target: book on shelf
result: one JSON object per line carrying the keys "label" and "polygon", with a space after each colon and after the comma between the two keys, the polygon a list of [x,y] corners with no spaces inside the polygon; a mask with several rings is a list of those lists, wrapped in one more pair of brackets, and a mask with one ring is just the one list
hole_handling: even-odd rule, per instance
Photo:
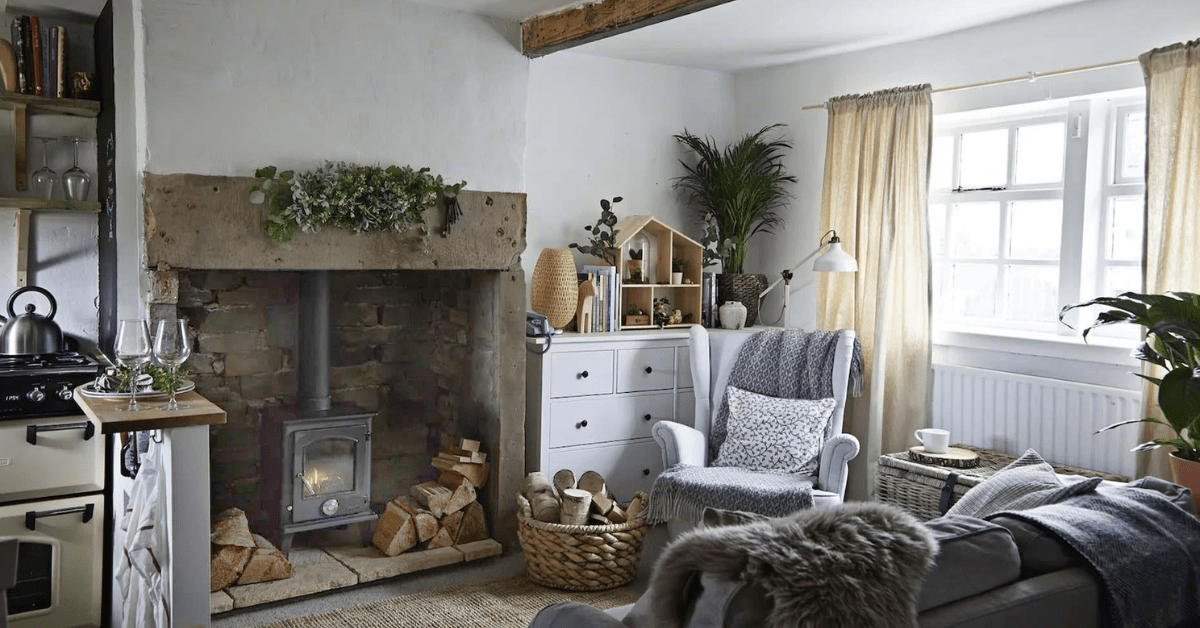
{"label": "book on shelf", "polygon": [[18,16],[12,21],[11,32],[12,43],[17,59],[17,71],[18,91],[21,93],[29,93],[28,89],[27,80],[28,73],[27,66],[27,55],[26,48],[27,38],[26,21],[23,16]]}
{"label": "book on shelf", "polygon": [[64,26],[51,24],[37,16],[21,15],[13,18],[10,31],[12,44],[17,58],[17,84],[19,93],[57,98],[70,98],[71,94],[68,29]]}
{"label": "book on shelf", "polygon": [[72,97],[70,76],[68,71],[69,67],[69,38],[67,29],[63,26],[55,26],[56,36],[55,42],[56,64],[54,90],[53,96],[60,98]]}
{"label": "book on shelf", "polygon": [[32,87],[32,94],[37,95],[43,95],[43,60],[42,56],[43,50],[41,29],[41,25],[38,16],[29,16],[30,24],[32,71],[31,77]]}
{"label": "book on shelf", "polygon": [[596,313],[597,319],[600,323],[598,331],[609,331],[614,332],[619,330],[619,325],[617,308],[619,284],[619,280],[616,274],[616,266],[586,265],[583,269],[585,273],[597,275],[602,281],[596,285],[600,306]]}

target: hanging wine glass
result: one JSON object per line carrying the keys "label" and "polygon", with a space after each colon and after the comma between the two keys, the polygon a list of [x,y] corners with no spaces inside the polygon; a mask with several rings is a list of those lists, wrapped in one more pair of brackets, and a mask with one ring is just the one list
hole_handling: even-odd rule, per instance
{"label": "hanging wine glass", "polygon": [[74,165],[62,175],[65,196],[68,200],[83,201],[87,199],[90,183],[90,176],[78,166],[78,152],[79,144],[88,141],[84,138],[74,137],[64,138],[74,143]]}
{"label": "hanging wine glass", "polygon": [[43,166],[31,175],[31,185],[36,198],[48,200],[52,197],[54,188],[58,180],[58,174],[48,167],[48,155],[49,143],[56,138],[36,137],[35,139],[42,141]]}
{"label": "hanging wine glass", "polygon": [[175,411],[188,408],[188,404],[178,404],[176,400],[176,393],[178,386],[178,368],[189,358],[191,351],[191,346],[188,334],[187,321],[182,319],[171,319],[158,322],[154,339],[153,352],[157,361],[171,369],[170,400],[168,404],[158,409],[166,411]]}

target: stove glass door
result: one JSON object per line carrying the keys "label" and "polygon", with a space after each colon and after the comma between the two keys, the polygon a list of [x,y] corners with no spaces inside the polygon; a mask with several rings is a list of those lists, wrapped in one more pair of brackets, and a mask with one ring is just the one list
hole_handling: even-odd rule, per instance
{"label": "stove glass door", "polygon": [[354,491],[357,463],[356,448],[359,441],[351,437],[340,435],[334,435],[314,442],[304,447],[302,454],[302,467],[299,476],[302,486],[302,498],[307,499],[327,497],[337,493]]}
{"label": "stove glass door", "polygon": [[297,430],[294,434],[292,506],[291,519],[295,523],[360,512],[369,507],[369,427],[365,421],[333,427]]}

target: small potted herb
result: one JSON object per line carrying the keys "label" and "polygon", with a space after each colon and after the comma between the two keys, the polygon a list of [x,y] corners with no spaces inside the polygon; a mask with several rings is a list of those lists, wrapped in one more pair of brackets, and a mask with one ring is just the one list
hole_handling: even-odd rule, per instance
{"label": "small potted herb", "polygon": [[625,326],[645,326],[650,324],[650,316],[634,302],[627,309],[625,319]]}
{"label": "small potted herb", "polygon": [[626,268],[630,283],[643,283],[643,263],[644,249],[631,249],[629,251],[629,258],[626,263]]}
{"label": "small potted herb", "polygon": [[685,266],[684,260],[680,258],[672,258],[672,265],[671,284],[676,285],[681,285],[683,282],[683,274]]}

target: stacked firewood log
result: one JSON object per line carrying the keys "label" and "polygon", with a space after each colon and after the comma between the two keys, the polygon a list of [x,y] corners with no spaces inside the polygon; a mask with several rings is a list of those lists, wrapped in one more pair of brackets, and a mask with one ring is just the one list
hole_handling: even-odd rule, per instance
{"label": "stacked firewood log", "polygon": [[221,513],[214,524],[210,538],[212,546],[210,585],[212,591],[217,591],[232,585],[242,585],[290,578],[294,571],[286,556],[261,535],[251,533],[247,517],[241,509],[232,508]]}
{"label": "stacked firewood log", "polygon": [[443,443],[442,451],[431,462],[441,473],[437,480],[425,482],[411,487],[411,495],[398,497],[389,502],[379,518],[372,543],[387,556],[395,556],[412,549],[433,549],[488,539],[486,518],[482,506],[476,501],[478,489],[484,487],[488,478],[487,454],[480,452],[480,441],[462,439],[456,443]]}
{"label": "stacked firewood log", "polygon": [[626,523],[641,512],[639,504],[628,510],[622,507],[602,476],[594,471],[587,471],[577,479],[571,470],[563,469],[555,473],[552,480],[541,471],[528,474],[522,492],[518,497],[518,506],[523,516],[547,523],[560,523],[566,525],[610,525]]}

